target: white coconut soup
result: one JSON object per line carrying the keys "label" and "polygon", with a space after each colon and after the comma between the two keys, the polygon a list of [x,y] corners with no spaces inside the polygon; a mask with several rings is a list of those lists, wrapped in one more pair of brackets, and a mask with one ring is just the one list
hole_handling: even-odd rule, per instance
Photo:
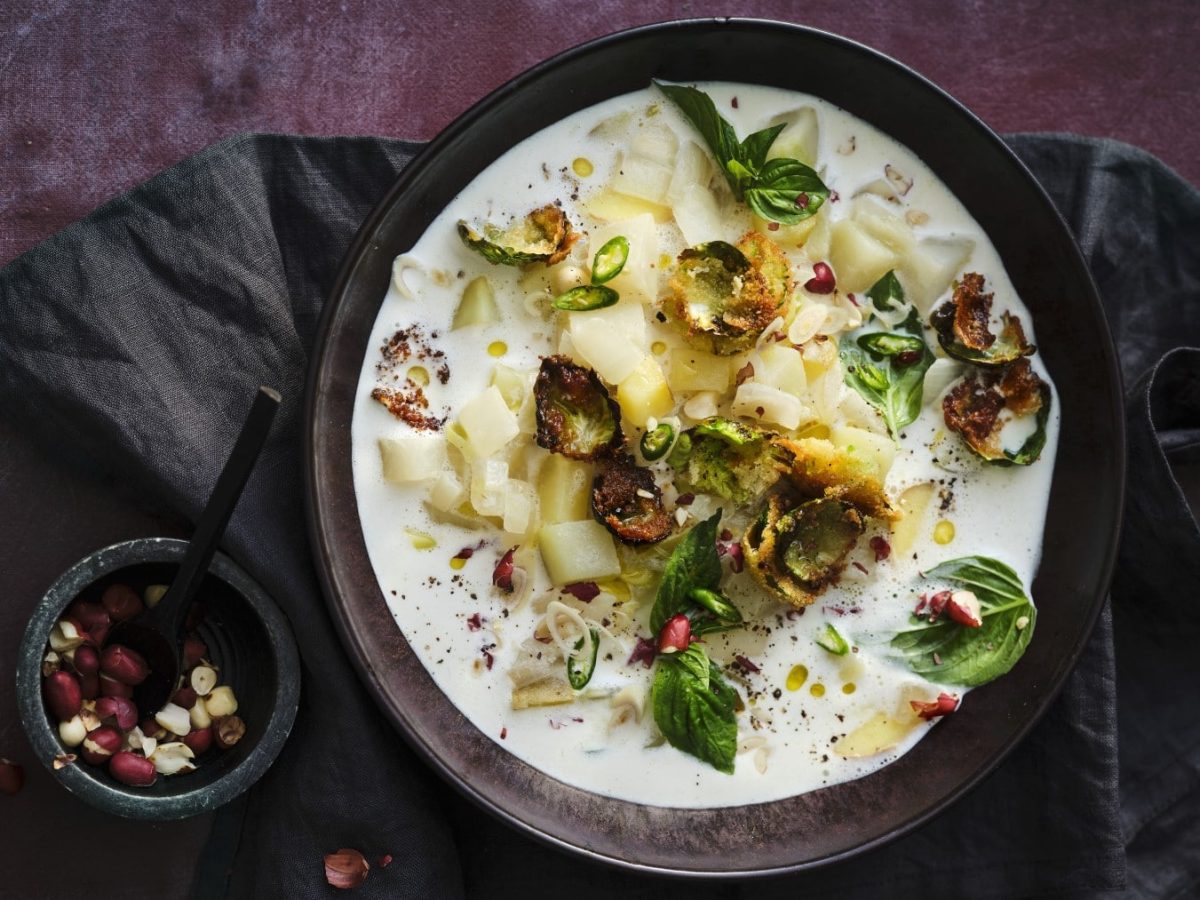
{"label": "white coconut soup", "polygon": [[[775,800],[869,774],[906,753],[938,719],[918,714],[944,694],[964,703],[971,677],[941,681],[936,650],[916,664],[893,644],[921,602],[947,591],[971,592],[966,582],[924,576],[946,560],[979,557],[1005,562],[1028,590],[1037,568],[1059,424],[1057,402],[1041,415],[1046,444],[1032,465],[989,465],[947,425],[943,400],[967,376],[986,386],[999,373],[948,357],[929,325],[931,311],[950,300],[964,273],[980,273],[992,295],[991,331],[1001,332],[1003,312],[1017,316],[1030,342],[1035,328],[984,232],[919,158],[866,123],[818,98],[762,86],[699,84],[740,138],[783,120],[771,152],[810,164],[830,193],[816,213],[793,226],[756,218],[738,199],[693,123],[654,86],[581,111],[513,147],[464,188],[401,260],[375,323],[360,377],[352,431],[355,490],[370,561],[400,630],[443,692],[484,735],[551,777],[598,794],[659,806],[720,807]],[[773,594],[750,576],[739,542],[762,508],[762,498],[740,503],[685,482],[665,457],[649,462],[638,447],[643,433],[669,422],[677,435],[715,417],[739,421],[772,439],[815,440],[878,481],[893,516],[867,516],[833,583],[798,605]],[[656,717],[653,686],[667,655],[645,652],[662,638],[649,627],[664,564],[684,534],[721,508],[719,590],[740,612],[740,625],[702,634],[698,648],[737,696],[722,735],[732,774],[666,736]],[[558,353],[595,372],[620,409],[628,461],[651,471],[672,531],[665,541],[633,549],[604,530],[586,505],[597,464],[568,461],[537,444],[534,383],[542,358]],[[735,353],[712,355],[665,308],[681,251],[708,242],[736,243],[752,229],[772,240],[787,261],[791,278],[778,319]],[[919,387],[919,415],[892,434],[879,408],[850,383],[838,351],[868,332],[891,332],[910,306],[919,313],[925,343],[936,358]],[[458,222],[507,224],[555,203],[580,237],[562,262],[497,266],[459,239]],[[628,239],[626,268],[607,284],[620,295],[615,306],[560,313],[553,299],[588,280],[597,249],[617,234]],[[1036,429],[1035,416],[1004,412],[996,423],[991,448],[1013,452]],[[875,317],[866,293],[892,271],[910,305]],[[572,655],[593,627],[599,647],[586,685],[571,687],[566,658],[578,673],[592,661]],[[492,584],[497,563],[513,548],[517,577],[511,593]],[[1015,642],[1034,623],[1024,614],[1005,633]],[[552,573],[593,572],[602,573],[555,585]],[[1040,355],[1027,361],[1053,396]],[[904,356],[875,359],[901,376]],[[986,669],[996,646],[971,651]],[[847,647],[830,649],[829,624]],[[825,270],[837,280],[829,293],[819,283]]]}

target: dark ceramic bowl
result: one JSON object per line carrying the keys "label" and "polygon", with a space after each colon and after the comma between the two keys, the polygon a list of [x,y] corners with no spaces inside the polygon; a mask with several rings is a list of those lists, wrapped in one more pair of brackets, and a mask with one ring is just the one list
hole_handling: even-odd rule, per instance
{"label": "dark ceramic bowl", "polygon": [[187,541],[164,538],[143,538],[113,545],[87,556],[62,575],[46,593],[27,627],[20,650],[16,682],[21,719],[35,753],[64,787],[94,806],[123,817],[156,820],[180,819],[217,809],[253,785],[274,762],[288,736],[297,710],[300,685],[299,659],[290,627],[280,611],[259,585],[226,555],[217,552],[196,598],[206,610],[198,632],[208,647],[209,657],[220,669],[220,683],[231,685],[238,700],[238,714],[248,726],[244,737],[230,750],[211,749],[198,758],[195,772],[159,778],[150,788],[129,787],[113,779],[105,769],[87,765],[82,759],[55,771],[53,758],[66,751],[42,699],[40,670],[52,626],[75,598],[97,600],[109,584],[125,582],[141,593],[148,584],[169,584],[186,552]]}
{"label": "dark ceramic bowl", "polygon": [[[1124,445],[1119,378],[1113,347],[1092,280],[1066,226],[1037,182],[1000,139],[951,97],[901,64],[843,38],[781,23],[721,19],[647,26],[593,42],[555,57],[503,86],[456,120],[411,163],[361,227],[325,309],[310,376],[306,431],[311,533],[329,604],[346,647],[384,712],[442,776],[490,812],[536,837],[591,858],[635,869],[693,875],[740,877],[798,870],[844,858],[907,832],[948,806],[992,770],[1045,712],[1075,663],[1096,620],[1113,568],[1123,495]],[[432,220],[468,182],[512,145],[574,111],[647,85],[654,79],[673,81],[721,80],[778,86],[817,95],[857,115],[915,151],[938,174],[988,233],[1036,324],[1039,348],[1061,395],[1062,427],[1044,536],[1044,555],[1032,592],[1040,604],[1037,636],[1013,672],[972,694],[964,709],[943,723],[900,760],[865,778],[771,803],[707,810],[656,808],[599,796],[561,783],[524,763],[477,729],[443,696],[396,628],[365,551],[353,487],[350,451],[351,414],[368,337],[388,285],[392,258],[412,247]]]}

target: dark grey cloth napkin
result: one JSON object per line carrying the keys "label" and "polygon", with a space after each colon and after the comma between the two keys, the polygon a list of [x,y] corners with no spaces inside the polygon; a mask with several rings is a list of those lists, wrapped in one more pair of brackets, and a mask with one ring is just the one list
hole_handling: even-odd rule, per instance
{"label": "dark grey cloth napkin", "polygon": [[[1106,610],[1074,674],[1048,716],[996,772],[949,811],[910,835],[864,857],[810,874],[746,885],[687,885],[604,869],[543,847],[501,825],[454,794],[415,758],[372,706],[335,636],[314,576],[302,519],[300,413],[305,368],[323,299],[357,225],[418,147],[386,140],[240,136],[214,146],[139,187],[0,270],[0,407],[53,448],[72,443],[94,464],[131,482],[165,506],[194,519],[218,471],[258,383],[273,384],[286,397],[274,435],[226,535],[225,549],[264,584],[290,618],[304,661],[304,692],[295,730],[278,762],[248,797],[223,811],[196,885],[199,895],[333,897],[323,878],[322,855],[343,846],[395,857],[387,869],[375,868],[356,896],[499,897],[540,895],[666,898],[914,895],[992,897],[1109,890],[1124,884],[1128,844],[1131,886],[1150,896],[1182,891],[1200,873],[1200,706],[1192,692],[1199,682],[1200,536],[1170,466],[1200,463],[1199,351],[1170,350],[1200,343],[1200,270],[1192,251],[1200,242],[1200,196],[1156,161],[1126,146],[1062,136],[1018,136],[1010,139],[1068,218],[1098,279],[1118,339],[1130,397],[1131,501],[1112,615]],[[1119,651],[1114,675],[1113,619]]]}

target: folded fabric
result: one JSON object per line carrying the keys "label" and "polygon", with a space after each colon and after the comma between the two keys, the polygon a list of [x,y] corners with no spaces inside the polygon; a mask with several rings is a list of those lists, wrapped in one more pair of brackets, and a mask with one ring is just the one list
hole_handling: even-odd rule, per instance
{"label": "folded fabric", "polygon": [[[294,732],[278,762],[248,797],[223,811],[195,885],[199,895],[326,897],[321,856],[342,846],[395,858],[387,869],[376,868],[356,896],[512,897],[550,890],[567,896],[686,897],[878,896],[881,892],[983,897],[1115,888],[1123,884],[1126,840],[1148,833],[1167,804],[1198,819],[1195,775],[1200,757],[1200,711],[1182,691],[1170,707],[1154,707],[1163,675],[1176,685],[1197,684],[1197,656],[1184,638],[1200,631],[1200,606],[1168,603],[1171,592],[1200,587],[1194,567],[1175,565],[1181,557],[1200,561],[1200,537],[1182,527],[1188,510],[1160,450],[1153,424],[1174,433],[1197,427],[1196,417],[1175,423],[1176,396],[1164,390],[1166,411],[1131,416],[1131,469],[1140,473],[1145,505],[1131,504],[1115,601],[1119,648],[1143,638],[1164,649],[1152,663],[1120,670],[1122,750],[1134,749],[1126,768],[1141,787],[1119,807],[1112,619],[1106,611],[1063,693],[1043,722],[982,785],[940,817],[883,849],[817,872],[740,887],[687,885],[602,868],[542,846],[493,820],[457,796],[415,758],[371,703],[336,639],[313,573],[302,516],[300,422],[304,373],[322,303],[357,225],[418,148],[395,140],[239,136],[210,148],[97,211],[0,271],[0,404],[50,447],[73,443],[165,505],[194,519],[230,446],[255,386],[271,383],[286,397],[276,430],[225,537],[225,549],[264,584],[290,618],[304,661],[304,693]],[[1165,352],[1182,343],[1199,344],[1195,259],[1200,215],[1196,193],[1132,147],[1060,136],[1020,136],[1011,141],[1049,190],[1082,243],[1118,334],[1127,383],[1135,384]],[[1138,611],[1147,591],[1172,612],[1148,634]],[[1176,367],[1195,370],[1194,357],[1164,363],[1153,383],[1179,384]],[[1189,876],[1181,862],[1146,889],[1169,891]],[[1155,851],[1169,859],[1181,838],[1162,837]],[[1173,498],[1174,518],[1157,520],[1154,511]],[[1164,531],[1162,544],[1148,537],[1147,521]],[[1169,720],[1173,737],[1154,740]]]}

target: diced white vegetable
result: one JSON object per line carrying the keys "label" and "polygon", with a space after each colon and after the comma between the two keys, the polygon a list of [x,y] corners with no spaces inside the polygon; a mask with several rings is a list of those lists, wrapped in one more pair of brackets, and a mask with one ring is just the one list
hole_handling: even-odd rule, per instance
{"label": "diced white vegetable", "polygon": [[593,257],[597,250],[611,238],[622,235],[628,240],[630,249],[628,259],[620,274],[607,284],[619,293],[623,300],[635,300],[641,303],[653,303],[657,301],[658,287],[658,239],[654,216],[644,213],[624,220],[612,222],[604,226],[593,230],[589,239],[589,257]]}
{"label": "diced white vegetable", "polygon": [[719,410],[718,406],[719,396],[716,392],[708,391],[700,391],[693,396],[683,405],[683,412],[692,419],[698,421],[715,416]]}
{"label": "diced white vegetable", "polygon": [[671,182],[668,189],[667,198],[670,204],[677,205],[691,187],[698,186],[708,193],[707,188],[712,175],[712,169],[709,156],[696,142],[688,140],[678,151]]}
{"label": "diced white vegetable", "polygon": [[[803,250],[811,261],[827,260],[829,256],[832,231],[832,221],[826,205],[815,215],[793,227],[799,228],[811,220],[816,223],[803,239]],[[784,226],[781,231],[787,230],[790,226]]]}
{"label": "diced white vegetable", "polygon": [[727,389],[732,377],[731,372],[730,357],[720,357],[685,347],[671,350],[669,357],[669,384],[672,390],[679,392],[710,391],[721,393]]}
{"label": "diced white vegetable", "polygon": [[436,477],[447,464],[445,437],[438,435],[380,438],[378,442],[384,479],[390,482],[399,484],[426,480]]}
{"label": "diced white vegetable", "polygon": [[842,425],[832,425],[830,432],[830,440],[838,447],[844,450],[851,458],[860,460],[866,465],[880,482],[884,481],[895,457],[896,446],[890,437],[874,433],[857,427]]}
{"label": "diced white vegetable", "polygon": [[509,479],[506,488],[503,513],[503,527],[506,532],[516,535],[524,535],[536,524],[538,511],[538,495],[532,484],[524,481]]}
{"label": "diced white vegetable", "polygon": [[553,292],[558,295],[585,284],[589,283],[589,279],[584,270],[570,262],[562,262],[549,270],[550,278],[550,286]]}
{"label": "diced white vegetable", "polygon": [[835,357],[829,367],[818,377],[809,381],[809,399],[813,406],[817,418],[822,422],[829,423],[835,420],[844,392],[844,382],[840,364]]}
{"label": "diced white vegetable", "polygon": [[518,370],[503,364],[497,364],[493,371],[492,382],[499,390],[508,408],[515,413],[520,409],[527,394],[531,390],[535,374]]}
{"label": "diced white vegetable", "polygon": [[812,339],[824,325],[827,315],[827,308],[824,304],[816,302],[808,302],[803,305],[795,315],[787,331],[787,337],[790,342],[796,345],[803,345]]}
{"label": "diced white vegetable", "polygon": [[599,522],[588,520],[546,525],[540,529],[538,542],[543,561],[553,586],[613,577],[620,573],[620,565],[610,533]]}
{"label": "diced white vegetable", "polygon": [[870,404],[856,391],[845,391],[839,404],[839,412],[847,424],[880,434],[888,434],[886,423],[875,407]]}
{"label": "diced white vegetable", "polygon": [[503,516],[507,490],[509,466],[506,461],[493,457],[475,461],[472,465],[470,493],[471,504],[478,514],[488,516]]}
{"label": "diced white vegetable", "polygon": [[486,276],[480,276],[471,280],[466,287],[452,321],[451,331],[475,325],[489,325],[499,321],[500,315],[491,283]]}
{"label": "diced white vegetable", "polygon": [[802,422],[812,418],[810,409],[796,396],[754,381],[748,381],[739,386],[731,406],[731,412],[736,415],[749,417],[776,424],[790,430],[797,428]]}
{"label": "diced white vegetable", "polygon": [[792,111],[778,115],[771,120],[770,125],[785,124],[785,128],[779,134],[767,154],[768,159],[775,158],[792,158],[813,167],[817,159],[819,139],[819,125],[816,111],[810,107],[803,107]]}
{"label": "diced white vegetable", "polygon": [[[782,247],[803,247],[813,261],[823,259],[828,244],[827,229],[823,232],[826,236],[823,248],[819,251],[810,246],[810,237],[827,219],[826,215],[814,214],[793,225],[783,225],[765,220],[757,216],[753,216],[754,228],[758,231],[769,234],[771,240]],[[772,230],[771,225],[779,226]]]}
{"label": "diced white vegetable", "polygon": [[590,493],[593,477],[593,468],[590,464],[570,460],[558,454],[551,454],[544,464],[539,475],[538,486],[541,519],[544,523],[551,524],[584,520],[590,517]]}
{"label": "diced white vegetable", "polygon": [[891,249],[903,259],[913,252],[914,244],[914,236],[911,228],[903,218],[881,202],[872,197],[863,197],[853,202],[852,215],[857,224],[871,236]]}
{"label": "diced white vegetable", "polygon": [[862,292],[869,288],[888,271],[896,267],[899,257],[893,250],[869,234],[857,222],[844,218],[832,225],[829,259],[837,278],[838,288],[844,292]]}
{"label": "diced white vegetable", "polygon": [[961,376],[964,367],[962,363],[948,358],[940,358],[935,360],[926,373],[923,388],[923,403],[929,403],[939,397],[947,387]]}
{"label": "diced white vegetable", "polygon": [[962,271],[969,261],[974,249],[974,242],[965,238],[926,238],[919,241],[897,273],[905,289],[907,299],[914,303],[923,314],[927,314],[936,301],[947,291],[954,277]]}
{"label": "diced white vegetable", "polygon": [[776,388],[786,393],[801,396],[807,392],[807,382],[801,353],[794,348],[782,343],[773,343],[765,346],[757,355],[759,361],[755,364],[754,381]]}
{"label": "diced white vegetable", "polygon": [[611,190],[605,189],[589,197],[584,204],[585,211],[600,222],[613,222],[627,220],[644,214],[651,216],[656,223],[665,223],[671,221],[672,211],[668,205],[655,203],[621,194]]}
{"label": "diced white vegetable", "polygon": [[725,230],[719,204],[715,195],[706,187],[699,184],[693,184],[682,190],[681,197],[673,203],[674,217],[686,243],[690,246],[725,237]]}
{"label": "diced white vegetable", "polygon": [[630,153],[635,156],[650,160],[668,167],[675,165],[679,141],[674,131],[667,126],[659,124],[649,124],[636,129],[630,143]]}
{"label": "diced white vegetable", "polygon": [[620,384],[637,368],[645,354],[641,346],[619,330],[607,317],[589,318],[589,313],[572,314],[571,329],[571,339],[577,354],[604,379],[612,384]]}
{"label": "diced white vegetable", "polygon": [[434,508],[442,512],[447,512],[458,508],[467,499],[467,493],[456,474],[449,472],[443,472],[431,485],[428,501]]}
{"label": "diced white vegetable", "polygon": [[632,154],[624,154],[619,161],[611,183],[612,191],[656,204],[666,204],[667,191],[671,182],[672,170],[669,166]]}
{"label": "diced white vegetable", "polygon": [[661,367],[653,357],[646,355],[630,375],[619,384],[616,397],[623,418],[639,428],[644,428],[651,417],[657,418],[668,414],[674,406],[674,400]]}
{"label": "diced white vegetable", "polygon": [[520,433],[516,415],[510,410],[497,386],[492,385],[482,393],[464,404],[459,413],[458,423],[466,434],[467,440],[466,448],[473,458],[480,459],[488,457],[505,446]]}
{"label": "diced white vegetable", "polygon": [[641,304],[623,299],[612,306],[596,310],[567,314],[567,329],[573,333],[580,325],[593,325],[601,323],[615,334],[628,339],[640,348],[644,347],[646,340],[646,328],[645,309]]}

